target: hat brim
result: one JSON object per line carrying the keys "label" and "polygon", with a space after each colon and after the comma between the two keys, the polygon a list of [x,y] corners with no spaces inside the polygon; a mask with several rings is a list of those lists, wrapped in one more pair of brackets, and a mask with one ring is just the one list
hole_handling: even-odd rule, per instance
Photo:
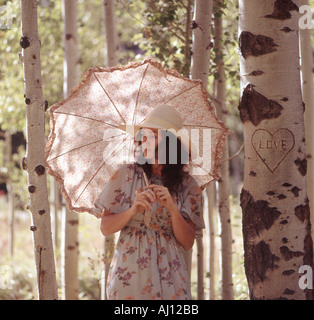
{"label": "hat brim", "polygon": [[[134,138],[140,129],[146,128],[149,129],[157,129],[162,130],[169,131],[176,136],[187,150],[189,150],[189,154],[195,154],[195,146],[188,136],[179,130],[178,132],[174,129],[166,129],[153,123],[145,122],[143,122],[140,126],[138,125],[120,125],[119,128],[127,133],[132,137]],[[192,152],[193,149],[193,153]]]}

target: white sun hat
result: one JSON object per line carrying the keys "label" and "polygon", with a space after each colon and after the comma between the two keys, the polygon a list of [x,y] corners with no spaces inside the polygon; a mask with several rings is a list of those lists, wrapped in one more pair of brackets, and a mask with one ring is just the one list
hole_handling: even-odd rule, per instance
{"label": "white sun hat", "polygon": [[141,128],[146,127],[144,128],[164,129],[166,130],[173,129],[178,132],[182,127],[182,119],[180,114],[174,107],[164,104],[160,104],[162,105],[159,105],[151,111],[140,125]]}
{"label": "white sun hat", "polygon": [[[135,135],[139,130],[143,128],[154,129],[160,129],[169,131],[173,133],[181,142],[189,152],[191,155],[192,144],[186,132],[183,132],[183,123],[182,118],[179,112],[173,107],[169,105],[165,104],[160,104],[150,112],[144,120],[140,124],[133,126],[134,131],[129,133]],[[119,128],[125,131],[129,132],[128,126],[122,124]]]}

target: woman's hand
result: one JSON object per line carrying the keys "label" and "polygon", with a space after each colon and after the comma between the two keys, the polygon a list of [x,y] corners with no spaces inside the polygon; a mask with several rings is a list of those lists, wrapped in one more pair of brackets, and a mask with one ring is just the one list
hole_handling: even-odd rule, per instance
{"label": "woman's hand", "polygon": [[153,191],[151,190],[146,190],[142,192],[136,190],[135,195],[135,199],[131,208],[134,214],[141,212],[141,211],[150,210],[152,209],[152,204],[156,199],[156,197]]}
{"label": "woman's hand", "polygon": [[160,204],[163,206],[169,211],[172,209],[175,204],[172,198],[168,189],[169,188],[163,187],[165,186],[156,185],[152,184],[145,187],[145,189],[149,191],[153,190],[159,204]]}

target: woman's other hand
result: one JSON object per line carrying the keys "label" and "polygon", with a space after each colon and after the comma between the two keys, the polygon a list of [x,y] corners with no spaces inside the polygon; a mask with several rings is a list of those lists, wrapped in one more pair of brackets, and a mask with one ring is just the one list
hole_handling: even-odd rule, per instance
{"label": "woman's other hand", "polygon": [[135,199],[131,208],[134,214],[141,212],[141,211],[150,210],[152,209],[152,204],[156,199],[155,193],[151,190],[146,190],[141,192],[140,190],[136,190],[135,195]]}

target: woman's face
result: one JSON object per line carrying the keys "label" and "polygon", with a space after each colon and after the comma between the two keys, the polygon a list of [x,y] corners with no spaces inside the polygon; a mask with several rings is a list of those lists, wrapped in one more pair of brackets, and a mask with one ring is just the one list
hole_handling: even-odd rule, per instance
{"label": "woman's face", "polygon": [[142,128],[141,130],[143,138],[142,139],[143,155],[146,159],[155,160],[159,159],[157,154],[156,149],[158,145],[162,140],[162,137],[161,130],[149,128]]}

